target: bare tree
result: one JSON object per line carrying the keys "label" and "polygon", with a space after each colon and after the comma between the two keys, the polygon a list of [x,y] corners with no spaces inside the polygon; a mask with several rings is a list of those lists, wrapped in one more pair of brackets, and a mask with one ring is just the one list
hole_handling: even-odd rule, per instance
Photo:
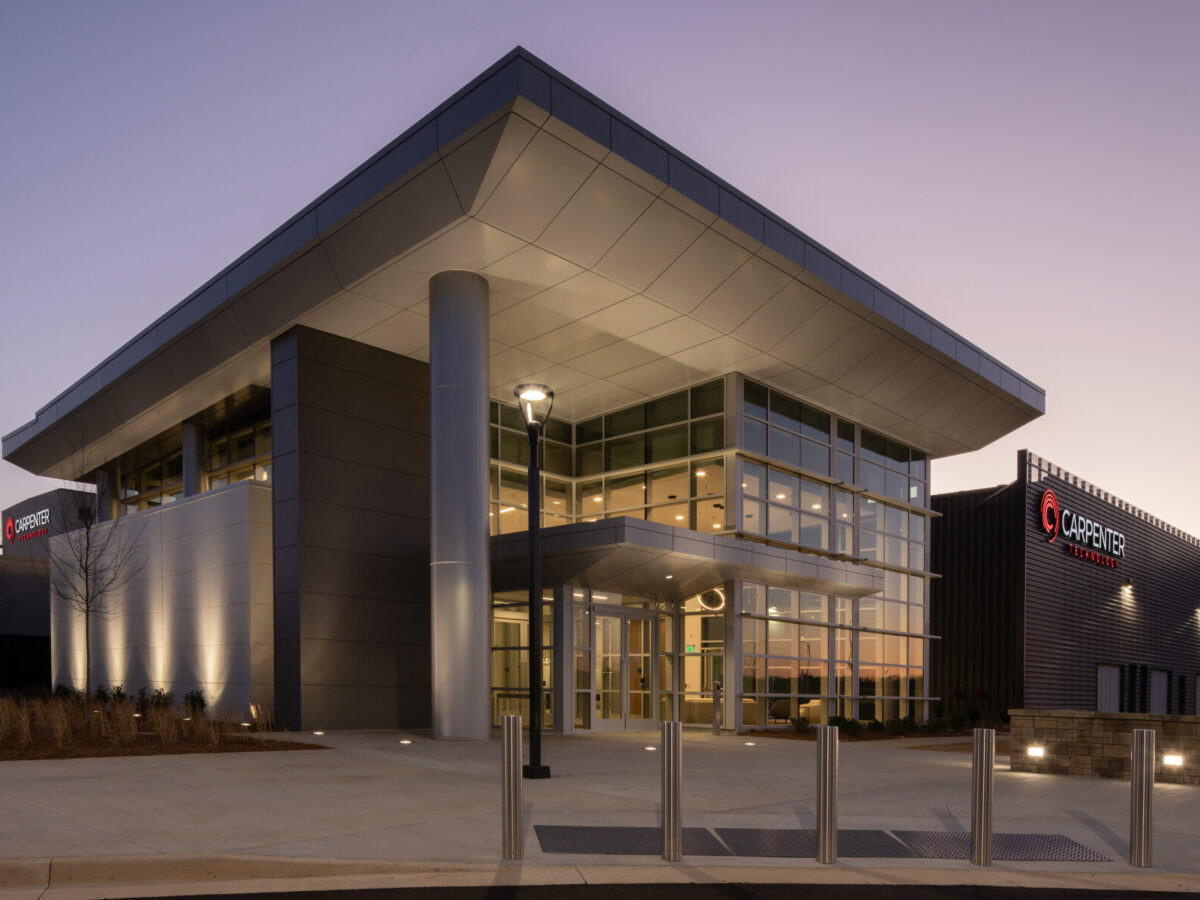
{"label": "bare tree", "polygon": [[77,500],[66,503],[60,513],[64,526],[75,526],[56,539],[56,547],[50,558],[51,590],[56,597],[84,620],[86,691],[88,697],[92,696],[91,657],[91,625],[93,619],[104,619],[123,611],[125,588],[140,575],[144,563],[137,551],[138,539],[121,521],[96,522],[95,500]]}

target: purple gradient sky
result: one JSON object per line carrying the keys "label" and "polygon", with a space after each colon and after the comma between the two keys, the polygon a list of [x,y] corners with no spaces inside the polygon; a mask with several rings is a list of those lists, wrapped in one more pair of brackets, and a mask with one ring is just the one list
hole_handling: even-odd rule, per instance
{"label": "purple gradient sky", "polygon": [[[518,43],[1047,390],[1048,415],[981,452],[935,463],[936,492],[1001,484],[1014,478],[1016,449],[1027,447],[1168,522],[1200,536],[1200,429],[1195,378],[1200,299],[1194,268],[1200,231],[1200,3],[649,3],[149,2],[0,2],[0,365],[0,433],[9,433],[104,357]],[[0,463],[0,508],[56,485]]]}

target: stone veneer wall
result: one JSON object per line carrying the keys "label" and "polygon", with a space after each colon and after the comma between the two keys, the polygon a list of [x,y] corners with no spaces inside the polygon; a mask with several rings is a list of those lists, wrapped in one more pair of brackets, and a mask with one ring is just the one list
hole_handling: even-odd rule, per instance
{"label": "stone veneer wall", "polygon": [[[1200,785],[1200,717],[1179,715],[1166,716],[1136,713],[1105,713],[1071,710],[1021,710],[1011,710],[1011,767],[1013,771],[1123,778],[1130,776],[1133,729],[1151,729],[1155,730],[1155,781]],[[1165,766],[1162,761],[1166,753],[1183,755],[1183,767]],[[1045,755],[1040,759],[1028,756],[1027,749],[1031,744],[1045,747]]]}

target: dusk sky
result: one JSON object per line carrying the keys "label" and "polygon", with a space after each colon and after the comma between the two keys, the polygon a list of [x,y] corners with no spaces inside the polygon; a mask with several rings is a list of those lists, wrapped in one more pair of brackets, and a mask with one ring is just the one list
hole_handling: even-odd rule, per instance
{"label": "dusk sky", "polygon": [[[710,3],[194,2],[0,2],[0,434],[11,432],[118,347],[519,43],[628,116],[1046,390],[1047,415],[984,450],[934,464],[933,492],[998,485],[1016,477],[1016,450],[1025,447],[1193,535],[1200,535],[1200,431],[1196,371],[1200,349],[1200,250],[1200,3],[1010,2]],[[60,484],[0,463],[0,508]]]}

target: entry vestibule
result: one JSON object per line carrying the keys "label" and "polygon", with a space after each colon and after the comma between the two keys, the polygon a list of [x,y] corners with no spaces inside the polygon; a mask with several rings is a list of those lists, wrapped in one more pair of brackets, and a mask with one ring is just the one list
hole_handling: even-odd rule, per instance
{"label": "entry vestibule", "polygon": [[659,724],[655,699],[660,689],[653,662],[655,658],[654,613],[633,612],[612,607],[594,606],[593,611],[593,731],[633,731],[652,730]]}

